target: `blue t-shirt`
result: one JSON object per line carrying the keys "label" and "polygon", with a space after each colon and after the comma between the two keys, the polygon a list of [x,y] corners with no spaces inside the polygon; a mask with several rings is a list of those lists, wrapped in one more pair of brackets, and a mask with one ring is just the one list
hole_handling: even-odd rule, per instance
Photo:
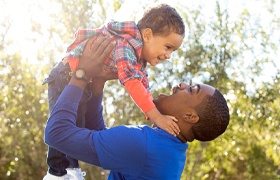
{"label": "blue t-shirt", "polygon": [[[148,126],[119,126],[107,129],[105,127],[103,118],[100,114],[102,109],[101,101],[103,96],[93,97],[89,102],[89,107],[95,107],[87,112],[87,117],[93,122],[94,126],[98,126],[99,131],[94,131],[83,128],[79,128],[75,126],[75,117],[79,102],[79,99],[82,93],[81,89],[73,85],[68,85],[65,88],[54,107],[46,127],[45,134],[45,140],[47,144],[72,157],[103,168],[111,171],[108,179],[119,180],[123,179],[128,180],[148,179],[157,180],[179,180],[181,176],[185,163],[188,144],[183,143],[177,138],[158,128],[152,128]],[[92,124],[90,129],[94,128]]]}
{"label": "blue t-shirt", "polygon": [[158,128],[152,128],[148,126],[118,126],[107,130],[96,132],[93,134],[95,148],[101,165],[104,169],[112,170],[114,175],[112,179],[116,179],[115,173],[118,172],[127,179],[146,179],[173,180],[180,179],[180,177],[184,167],[186,155],[187,144],[183,144],[180,140],[173,136]]}

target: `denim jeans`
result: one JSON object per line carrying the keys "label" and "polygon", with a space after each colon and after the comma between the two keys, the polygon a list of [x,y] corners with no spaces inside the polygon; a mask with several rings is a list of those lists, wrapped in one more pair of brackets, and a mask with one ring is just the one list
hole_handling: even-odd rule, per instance
{"label": "denim jeans", "polygon": [[[51,112],[59,96],[65,87],[69,82],[71,78],[71,72],[68,62],[64,65],[62,61],[53,68],[48,77],[44,80],[43,84],[48,84],[48,91],[49,109],[49,113]],[[72,158],[68,156],[49,146],[48,148],[47,161],[49,168],[48,170],[50,174],[58,176],[62,176],[67,174],[66,168],[75,168],[79,167],[78,160]],[[91,97],[92,93],[91,93],[89,85],[85,88],[82,97],[79,104],[76,122],[77,127],[85,127],[85,116],[87,109],[87,102]]]}

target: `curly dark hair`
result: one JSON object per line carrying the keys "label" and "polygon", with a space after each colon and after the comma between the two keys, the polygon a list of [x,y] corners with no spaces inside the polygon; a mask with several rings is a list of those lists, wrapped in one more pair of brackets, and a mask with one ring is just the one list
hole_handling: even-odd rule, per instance
{"label": "curly dark hair", "polygon": [[197,112],[199,117],[199,121],[192,128],[193,133],[195,138],[196,139],[200,141],[209,141],[214,139],[220,135],[223,134],[227,127],[228,126],[230,117],[228,108],[227,103],[223,95],[216,89],[213,95],[211,96],[209,95],[195,108]]}
{"label": "curly dark hair", "polygon": [[144,29],[145,28],[149,28],[152,30],[153,34],[157,35],[166,36],[173,32],[174,32],[180,35],[184,35],[185,33],[185,26],[181,17],[177,12],[176,9],[166,4],[161,4],[159,5],[151,8],[145,11],[144,16],[138,21],[137,25],[140,30]]}

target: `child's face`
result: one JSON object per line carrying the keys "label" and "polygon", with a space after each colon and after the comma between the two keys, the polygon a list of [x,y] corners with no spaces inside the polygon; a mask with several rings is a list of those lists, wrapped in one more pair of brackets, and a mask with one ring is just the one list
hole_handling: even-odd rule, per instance
{"label": "child's face", "polygon": [[184,36],[178,34],[173,32],[166,36],[153,35],[151,30],[150,29],[146,29],[143,33],[143,47],[141,57],[142,58],[144,59],[153,66],[155,66],[159,63],[171,57],[171,53],[179,48],[182,43]]}

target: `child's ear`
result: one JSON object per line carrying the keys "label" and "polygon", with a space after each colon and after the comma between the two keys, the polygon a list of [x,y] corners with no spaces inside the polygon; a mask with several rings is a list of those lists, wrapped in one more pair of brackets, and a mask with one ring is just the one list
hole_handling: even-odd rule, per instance
{"label": "child's ear", "polygon": [[147,42],[148,41],[153,37],[153,33],[151,29],[149,28],[144,28],[146,29],[142,30],[142,35],[143,41]]}

